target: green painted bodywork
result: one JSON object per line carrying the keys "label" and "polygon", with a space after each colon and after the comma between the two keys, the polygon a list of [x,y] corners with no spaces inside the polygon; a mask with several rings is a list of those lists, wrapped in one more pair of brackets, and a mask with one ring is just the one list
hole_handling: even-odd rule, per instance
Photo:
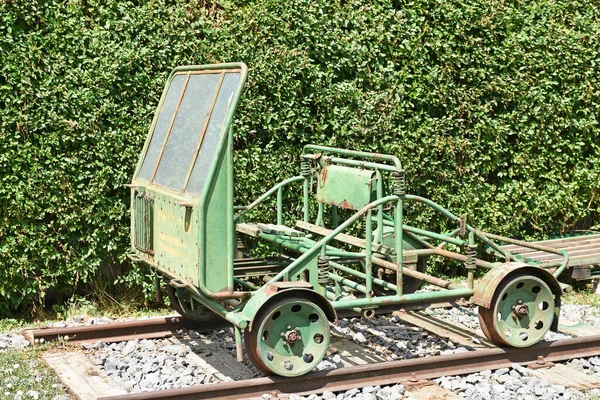
{"label": "green painted bodywork", "polygon": [[[570,264],[568,252],[555,247],[527,243],[477,230],[468,224],[465,216],[459,217],[429,199],[407,193],[404,168],[396,156],[312,145],[304,146],[298,167],[300,175],[283,180],[248,205],[235,205],[233,174],[233,117],[246,80],[247,68],[242,62],[216,65],[178,67],[169,75],[131,184],[131,258],[155,268],[174,287],[187,290],[193,300],[241,329],[248,329],[255,317],[273,299],[284,303],[286,297],[303,299],[317,304],[331,321],[336,320],[335,309],[375,309],[380,306],[469,298],[482,307],[491,307],[496,288],[515,271],[525,272],[546,282],[558,300],[563,289],[556,279]],[[410,203],[420,203],[454,225],[450,233],[440,233],[409,225],[404,217],[404,207]],[[424,262],[432,254],[465,263],[467,286],[463,287],[425,273]],[[510,244],[553,255],[553,262],[543,263],[506,250],[501,244]],[[301,221],[284,226],[291,214],[284,214],[284,190],[287,198],[296,198]],[[413,293],[414,287],[404,293],[406,278],[428,282],[441,289],[433,292]],[[276,220],[262,221],[264,207],[276,206]],[[480,285],[475,285],[474,277],[476,268],[490,269]],[[269,248],[259,247],[256,256],[251,250],[256,241],[271,244]],[[268,260],[260,259],[268,248],[276,255]],[[572,265],[582,265],[586,260],[577,259]],[[485,260],[480,248],[490,253]]]}
{"label": "green painted bodywork", "polygon": [[[132,246],[136,257],[164,273],[167,277],[199,288],[201,293],[233,293],[233,261],[235,246],[235,236],[233,218],[233,175],[231,123],[239,97],[246,79],[247,69],[243,63],[175,68],[166,84],[132,182],[132,198],[136,200],[141,192],[153,207],[152,222],[140,218],[143,202],[132,200]],[[149,225],[152,230],[152,250],[135,245],[141,229],[148,230]]]}
{"label": "green painted bodywork", "polygon": [[375,172],[371,170],[363,170],[341,166],[331,165],[323,168],[318,176],[318,180],[316,196],[316,200],[323,203],[337,206],[353,210],[358,210],[376,199],[376,195],[375,188],[373,187]]}

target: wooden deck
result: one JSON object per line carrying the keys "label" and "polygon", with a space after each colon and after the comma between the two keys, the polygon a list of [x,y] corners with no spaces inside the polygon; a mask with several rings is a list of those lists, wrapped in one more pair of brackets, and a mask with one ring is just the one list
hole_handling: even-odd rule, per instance
{"label": "wooden deck", "polygon": [[[535,242],[531,243],[559,250],[565,250],[569,256],[569,266],[585,266],[600,265],[600,234],[555,239]],[[562,261],[562,257],[556,254],[546,252],[537,250],[523,246],[515,245],[500,246],[503,250],[508,251],[512,254],[517,254],[530,260],[546,264]]]}

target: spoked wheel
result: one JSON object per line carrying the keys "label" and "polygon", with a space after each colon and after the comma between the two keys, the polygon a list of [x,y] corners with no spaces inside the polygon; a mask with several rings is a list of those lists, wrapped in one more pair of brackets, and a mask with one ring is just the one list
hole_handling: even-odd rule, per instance
{"label": "spoked wheel", "polygon": [[190,320],[202,322],[210,320],[216,317],[216,314],[215,314],[196,300],[191,295],[185,288],[177,288],[167,283],[167,292],[172,308],[185,318]]}
{"label": "spoked wheel", "polygon": [[326,315],[320,307],[311,301],[301,297],[283,298],[268,305],[259,311],[252,324],[252,330],[244,333],[244,342],[247,353],[251,361],[259,370],[268,375],[274,374],[288,377],[302,375],[313,370],[326,354],[330,337],[329,325]]}
{"label": "spoked wheel", "polygon": [[547,284],[537,277],[526,274],[518,274],[502,281],[495,291],[490,308],[479,307],[479,319],[482,330],[488,339],[497,345],[506,345],[514,347],[528,347],[540,341],[550,328],[555,316],[555,301],[553,293]]}

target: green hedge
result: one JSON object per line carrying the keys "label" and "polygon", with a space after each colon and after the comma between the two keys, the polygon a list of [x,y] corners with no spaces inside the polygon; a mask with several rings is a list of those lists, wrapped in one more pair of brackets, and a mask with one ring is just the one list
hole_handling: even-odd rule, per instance
{"label": "green hedge", "polygon": [[[239,204],[255,197],[278,179],[298,172],[297,155],[304,144],[315,143],[397,154],[406,166],[410,191],[431,198],[458,213],[467,212],[473,224],[487,230],[525,238],[539,238],[597,226],[599,220],[600,174],[599,128],[600,102],[600,9],[594,0],[571,1],[533,0],[529,2],[466,0],[379,1],[375,2],[310,0],[287,2],[271,0],[210,2],[174,0],[139,2],[75,0],[69,1],[4,1],[0,6],[0,313],[22,307],[39,306],[48,292],[69,294],[98,274],[99,269],[123,266],[129,241],[128,192],[121,186],[129,181],[166,77],[177,64],[246,61],[251,71],[236,123],[236,189]],[[414,222],[441,230],[445,223],[424,210],[414,209],[408,214]]]}

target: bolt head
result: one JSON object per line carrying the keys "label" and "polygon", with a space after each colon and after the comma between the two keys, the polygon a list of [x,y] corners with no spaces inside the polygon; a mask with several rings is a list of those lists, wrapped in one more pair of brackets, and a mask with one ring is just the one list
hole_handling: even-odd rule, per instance
{"label": "bolt head", "polygon": [[285,337],[288,342],[293,343],[297,342],[300,338],[300,337],[296,331],[295,330],[291,330],[291,331],[286,332]]}

